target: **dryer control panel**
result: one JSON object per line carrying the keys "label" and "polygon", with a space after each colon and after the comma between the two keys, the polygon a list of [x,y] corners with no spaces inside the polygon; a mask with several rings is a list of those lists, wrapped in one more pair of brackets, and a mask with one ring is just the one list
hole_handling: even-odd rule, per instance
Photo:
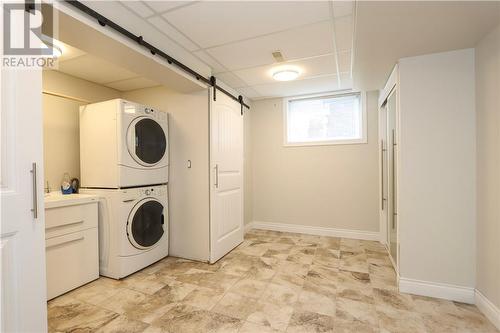
{"label": "dryer control panel", "polygon": [[146,186],[138,188],[122,189],[122,198],[124,202],[129,202],[139,200],[146,197],[153,197],[157,198],[167,196],[167,185],[158,185],[156,186]]}
{"label": "dryer control panel", "polygon": [[144,115],[150,117],[159,121],[165,121],[167,118],[167,113],[163,111],[154,108],[131,102],[127,101],[122,101],[123,105],[123,109],[125,113],[129,114],[133,114],[137,116]]}

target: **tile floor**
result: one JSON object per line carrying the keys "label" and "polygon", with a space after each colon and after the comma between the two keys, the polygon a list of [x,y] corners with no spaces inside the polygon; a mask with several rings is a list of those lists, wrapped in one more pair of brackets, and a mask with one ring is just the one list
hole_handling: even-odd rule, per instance
{"label": "tile floor", "polygon": [[246,234],[244,243],[213,265],[169,257],[120,281],[102,278],[48,302],[48,311],[50,332],[133,332],[156,333],[237,332],[242,333],[295,332],[437,332],[498,332],[486,318],[474,306],[447,301],[398,293],[395,284],[395,276],[385,249],[377,242],[255,230]]}

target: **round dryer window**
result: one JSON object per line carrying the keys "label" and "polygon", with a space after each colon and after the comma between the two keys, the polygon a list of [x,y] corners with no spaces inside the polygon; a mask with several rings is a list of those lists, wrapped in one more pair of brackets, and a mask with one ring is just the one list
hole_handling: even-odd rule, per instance
{"label": "round dryer window", "polygon": [[127,233],[129,240],[134,247],[141,249],[146,249],[155,245],[162,237],[164,233],[163,225],[164,225],[163,205],[153,198],[148,198],[138,203],[132,211],[127,222]]}
{"label": "round dryer window", "polygon": [[159,162],[165,154],[167,145],[167,140],[163,128],[153,119],[146,117],[141,117],[134,120],[129,127],[128,134],[132,140],[128,140],[133,146],[133,147],[129,144],[128,150],[132,157],[140,164],[146,166],[151,166]]}

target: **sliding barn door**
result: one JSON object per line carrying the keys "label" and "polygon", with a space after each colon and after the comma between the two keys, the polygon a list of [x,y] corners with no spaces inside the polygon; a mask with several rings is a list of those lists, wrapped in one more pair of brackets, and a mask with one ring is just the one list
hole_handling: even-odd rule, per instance
{"label": "sliding barn door", "polygon": [[210,131],[211,141],[211,173],[210,178],[211,189],[210,193],[211,207],[210,238],[210,262],[214,263],[242,242],[244,233],[243,222],[243,119],[239,103],[217,91],[216,102],[211,97],[211,127]]}

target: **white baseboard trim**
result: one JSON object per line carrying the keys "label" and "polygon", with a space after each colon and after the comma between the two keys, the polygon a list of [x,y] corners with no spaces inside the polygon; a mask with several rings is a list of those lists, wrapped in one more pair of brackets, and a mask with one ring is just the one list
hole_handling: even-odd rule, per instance
{"label": "white baseboard trim", "polygon": [[380,237],[379,232],[366,231],[343,229],[319,227],[300,225],[279,223],[256,221],[254,221],[245,225],[245,231],[252,229],[258,229],[278,231],[314,235],[346,238],[376,241],[380,241]]}
{"label": "white baseboard trim", "polygon": [[400,277],[399,282],[399,291],[405,293],[444,299],[456,301],[465,303],[474,304],[475,300],[475,292],[474,288],[431,282]]}
{"label": "white baseboard trim", "polygon": [[477,288],[475,291],[475,303],[478,308],[496,327],[496,328],[500,330],[500,309],[481,293]]}
{"label": "white baseboard trim", "polygon": [[250,230],[253,229],[253,222],[249,222],[249,223],[244,224],[244,233],[246,233]]}

